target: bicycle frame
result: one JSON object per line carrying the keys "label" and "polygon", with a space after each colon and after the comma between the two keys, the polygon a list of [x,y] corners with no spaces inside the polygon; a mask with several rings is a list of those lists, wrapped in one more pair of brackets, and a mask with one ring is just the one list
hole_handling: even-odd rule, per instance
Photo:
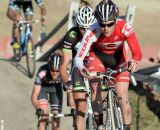
{"label": "bicycle frame", "polygon": [[35,55],[36,57],[35,51],[35,47],[33,42],[32,35],[31,24],[34,23],[38,23],[41,21],[39,20],[27,21],[20,19],[19,23],[18,23],[19,28],[17,29],[19,29],[19,33],[20,47],[17,52],[18,52],[16,55],[16,50],[14,50],[15,58],[16,56],[17,61],[21,61],[20,60],[22,56],[26,56],[26,59],[28,71],[28,75],[31,79],[34,75],[35,71]]}
{"label": "bicycle frame", "polygon": [[89,82],[87,78],[84,78],[84,81],[86,89],[87,101],[87,109],[88,119],[89,127],[88,125],[88,130],[93,130],[93,121],[92,123],[93,119],[93,112],[91,104],[91,92]]}
{"label": "bicycle frame", "polygon": [[[19,24],[19,30],[20,34],[19,32],[20,36],[20,41],[22,49],[22,53],[25,54],[27,50],[27,47],[28,39],[32,37],[32,34],[30,26],[31,26],[30,23],[25,22],[27,23],[23,22],[25,21],[20,21]],[[24,30],[23,23],[25,23],[25,32]]]}
{"label": "bicycle frame", "polygon": [[[105,124],[106,130],[121,130],[125,129],[123,127],[123,120],[120,106],[119,105],[119,99],[120,99],[117,95],[115,91],[115,80],[116,80],[113,75],[114,75],[121,72],[127,71],[127,69],[125,68],[117,70],[107,69],[106,72],[97,72],[96,75],[97,76],[100,78],[100,77],[104,79],[103,82],[103,83],[108,89],[107,88],[108,93],[106,98],[107,100],[106,113],[107,117],[106,118],[106,122]],[[135,84],[136,82],[134,78],[133,75],[131,75],[132,79],[131,77],[132,83],[134,79]]]}

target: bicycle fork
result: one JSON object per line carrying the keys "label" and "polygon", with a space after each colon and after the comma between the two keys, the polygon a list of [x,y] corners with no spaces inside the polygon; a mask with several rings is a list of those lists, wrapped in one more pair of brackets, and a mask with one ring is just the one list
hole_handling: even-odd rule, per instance
{"label": "bicycle fork", "polygon": [[93,130],[93,112],[91,104],[91,96],[90,92],[89,83],[88,79],[83,80],[85,81],[86,90],[87,98],[87,103],[88,107],[87,105],[88,109],[87,111],[88,115],[88,130]]}

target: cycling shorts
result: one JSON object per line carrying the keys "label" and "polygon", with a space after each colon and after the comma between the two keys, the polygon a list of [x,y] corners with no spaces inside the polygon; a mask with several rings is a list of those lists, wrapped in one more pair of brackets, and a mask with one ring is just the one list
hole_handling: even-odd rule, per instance
{"label": "cycling shorts", "polygon": [[62,112],[62,108],[63,96],[62,87],[59,86],[55,87],[41,87],[41,89],[40,93],[38,97],[40,107],[42,105],[48,105],[48,100],[49,102],[51,107],[51,111],[58,111],[60,113]]}
{"label": "cycling shorts", "polygon": [[74,92],[85,92],[86,91],[84,82],[84,78],[81,74],[78,68],[74,67],[73,66],[72,75],[73,89]]}
{"label": "cycling shorts", "polygon": [[24,2],[14,1],[10,0],[9,3],[8,7],[16,11],[20,12],[22,8],[23,10],[23,11],[26,16],[29,15],[33,15],[34,13],[32,2],[33,1],[28,1]]}
{"label": "cycling shorts", "polygon": [[[107,68],[108,66],[106,66],[107,62],[112,62],[111,61],[115,64],[113,66],[112,63],[109,67],[109,68],[114,69],[115,69],[126,67],[125,57],[124,59],[123,55],[116,64],[116,61],[118,60],[114,59],[109,59],[109,57],[102,56],[102,57],[95,55],[97,54],[93,51],[91,51],[89,58],[89,63],[88,61],[87,67],[90,73],[91,72],[104,72]],[[116,82],[129,82],[130,78],[129,77],[129,72],[122,72],[114,76],[116,78]],[[111,64],[109,63],[108,63],[108,65]],[[111,58],[113,58],[112,55]]]}

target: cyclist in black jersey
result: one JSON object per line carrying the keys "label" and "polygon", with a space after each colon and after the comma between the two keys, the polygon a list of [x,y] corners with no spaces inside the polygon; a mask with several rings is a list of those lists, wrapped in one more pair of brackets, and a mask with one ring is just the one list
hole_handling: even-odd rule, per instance
{"label": "cyclist in black jersey", "polygon": [[[32,19],[34,12],[33,6],[32,2],[33,0],[9,0],[7,14],[8,18],[12,20],[13,21],[12,36],[12,40],[11,44],[14,49],[15,47],[15,49],[20,47],[19,42],[18,23],[19,21],[22,17],[21,10],[23,10],[25,17],[26,20],[32,20]],[[44,25],[45,23],[46,13],[46,9],[43,3],[43,0],[34,0],[36,2],[40,9],[41,15],[42,24]]]}
{"label": "cyclist in black jersey", "polygon": [[69,83],[72,81],[73,90],[70,85],[69,87],[69,89],[72,89],[73,93],[74,101],[72,98],[72,93],[70,93],[70,105],[71,109],[74,108],[74,102],[75,100],[76,108],[76,125],[75,130],[83,130],[84,126],[84,120],[86,109],[86,95],[83,91],[82,93],[83,89],[85,92],[85,87],[83,82],[83,78],[77,69],[75,69],[72,65],[71,80],[70,82],[69,78],[68,79],[69,75],[67,71],[68,66],[70,62],[74,57],[76,54],[77,49],[79,45],[79,43],[83,36],[85,32],[92,23],[93,25],[93,23],[95,19],[94,17],[92,8],[90,7],[88,3],[83,4],[83,5],[79,10],[76,17],[77,23],[78,24],[77,27],[74,27],[69,30],[65,36],[64,41],[63,48],[62,46],[63,58],[62,63],[60,69],[60,71],[64,84],[69,85],[71,84]]}
{"label": "cyclist in black jersey", "polygon": [[[55,114],[61,113],[62,109],[62,101],[63,97],[62,90],[62,85],[60,75],[60,68],[61,56],[63,55],[58,52],[56,52],[52,54],[51,55],[49,58],[48,63],[41,66],[38,71],[35,81],[34,87],[33,87],[31,99],[32,103],[36,110],[36,115],[43,114],[41,113],[47,114],[49,113],[48,102],[49,102],[51,108],[51,112]],[[53,120],[52,129],[53,130],[59,130],[60,128],[60,120],[61,119],[57,118]],[[39,130],[45,130],[46,123],[44,122],[40,122],[38,129]]]}

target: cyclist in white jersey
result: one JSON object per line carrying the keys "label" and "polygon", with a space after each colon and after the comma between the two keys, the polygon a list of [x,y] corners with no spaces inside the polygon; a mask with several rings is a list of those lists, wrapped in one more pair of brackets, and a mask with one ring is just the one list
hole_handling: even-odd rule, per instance
{"label": "cyclist in white jersey", "polygon": [[[12,20],[13,21],[12,36],[12,40],[11,44],[14,49],[15,47],[15,49],[20,47],[19,41],[18,24],[18,23],[22,16],[21,11],[22,10],[23,10],[25,17],[26,20],[32,20],[32,19],[34,12],[32,1],[32,0],[9,0],[7,14],[8,18]],[[45,24],[46,13],[46,9],[43,3],[43,0],[34,0],[36,2],[40,9],[41,15],[42,24]]]}
{"label": "cyclist in white jersey", "polygon": [[[61,71],[61,73],[62,79],[65,85],[68,86],[72,83],[73,88],[72,88],[74,99],[76,106],[76,111],[75,130],[82,130],[84,129],[84,125],[86,109],[86,98],[85,87],[82,76],[77,69],[73,68],[75,67],[73,65],[71,70],[72,70],[71,74],[72,76],[71,81],[68,80],[69,74],[68,76],[67,68],[70,62],[75,56],[81,40],[85,32],[89,27],[89,26],[93,24],[95,20],[93,13],[93,9],[89,6],[89,3],[84,3],[80,9],[79,10],[76,17],[77,25],[77,26],[70,29],[66,34],[64,38],[64,42],[62,46],[63,58],[60,71]],[[73,99],[72,101],[70,97],[70,105],[73,109],[74,104]],[[72,93],[70,93],[71,98],[72,97]]]}

